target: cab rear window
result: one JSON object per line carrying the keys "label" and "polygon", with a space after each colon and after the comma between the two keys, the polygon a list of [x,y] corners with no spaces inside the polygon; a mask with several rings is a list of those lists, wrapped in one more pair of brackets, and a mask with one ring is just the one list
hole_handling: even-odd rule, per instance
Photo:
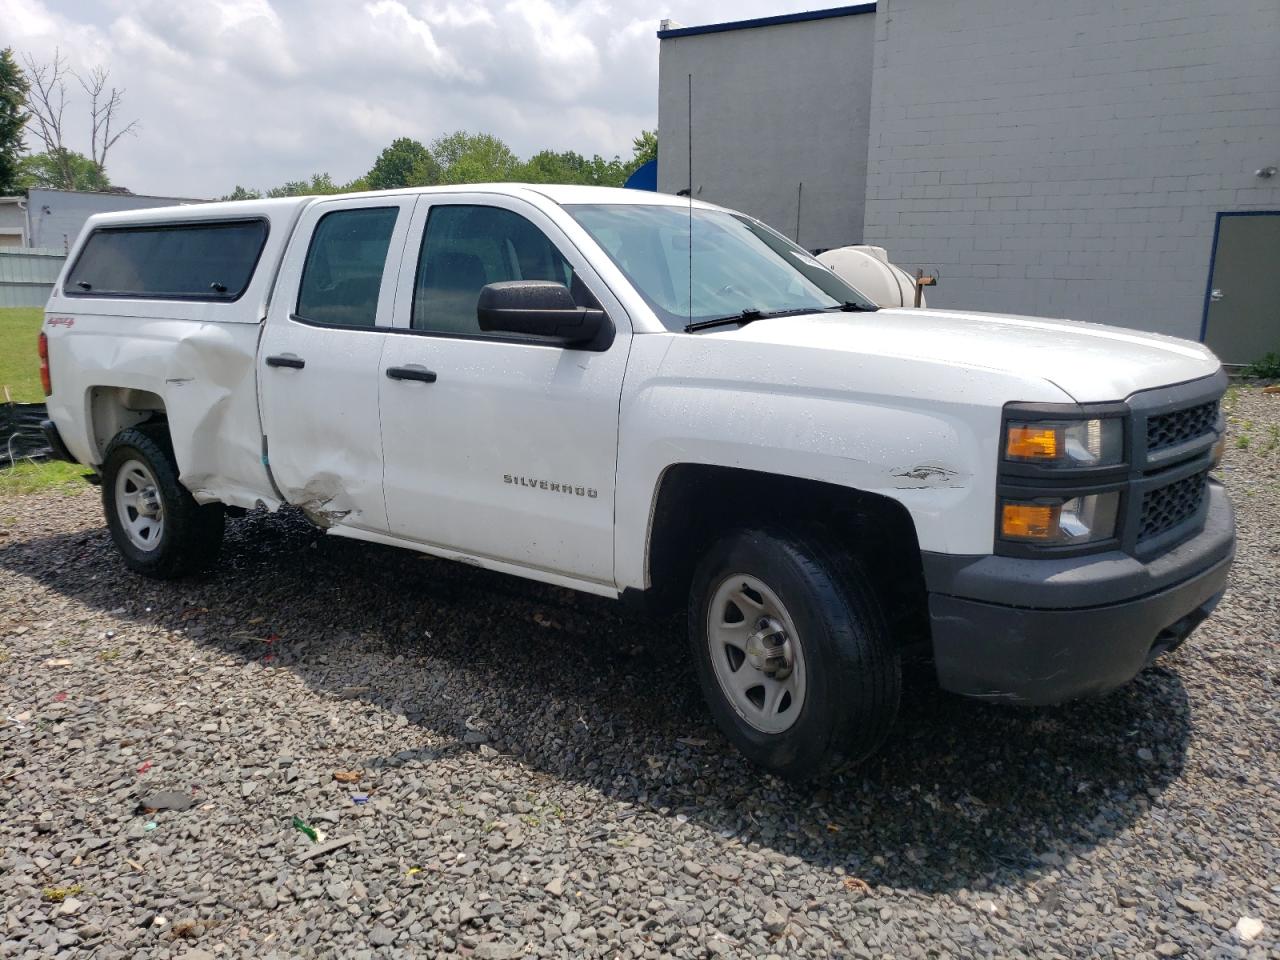
{"label": "cab rear window", "polygon": [[90,235],[65,281],[64,294],[71,296],[233,301],[241,297],[251,280],[267,237],[268,225],[263,219],[126,227],[99,228]]}

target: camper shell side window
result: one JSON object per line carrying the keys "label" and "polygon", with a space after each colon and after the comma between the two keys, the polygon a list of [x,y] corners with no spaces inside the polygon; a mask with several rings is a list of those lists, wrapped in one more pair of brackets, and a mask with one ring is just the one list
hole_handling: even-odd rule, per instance
{"label": "camper shell side window", "polygon": [[88,236],[64,284],[63,293],[70,297],[110,297],[163,300],[235,302],[248,288],[268,237],[268,227],[266,218],[98,227]]}

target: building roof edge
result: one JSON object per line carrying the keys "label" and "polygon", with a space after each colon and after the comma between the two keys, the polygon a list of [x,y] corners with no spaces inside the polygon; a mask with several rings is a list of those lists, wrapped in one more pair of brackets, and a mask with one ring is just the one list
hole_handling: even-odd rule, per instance
{"label": "building roof edge", "polygon": [[876,2],[870,2],[855,5],[786,14],[775,16],[670,29],[657,31],[657,37],[661,40],[702,35],[828,19],[876,12]]}

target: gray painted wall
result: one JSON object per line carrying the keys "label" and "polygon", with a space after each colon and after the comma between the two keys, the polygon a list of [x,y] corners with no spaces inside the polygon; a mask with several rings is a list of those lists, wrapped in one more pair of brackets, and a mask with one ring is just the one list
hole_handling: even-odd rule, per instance
{"label": "gray painted wall", "polygon": [[688,75],[693,74],[693,168],[695,197],[750,213],[794,239],[796,235],[798,187],[803,182],[799,242],[807,248],[828,248],[862,241],[875,19],[873,12],[835,18],[664,40],[660,41],[659,123],[659,191],[673,194],[688,184]]}
{"label": "gray painted wall", "polygon": [[[941,271],[941,283],[928,294],[931,306],[1047,314],[1199,337],[1217,211],[1280,208],[1280,178],[1258,179],[1255,169],[1280,164],[1280,3],[1270,0],[970,0],[944,4],[926,0],[879,0],[867,183],[865,241],[885,245],[896,263]],[[777,130],[772,117],[759,125],[763,137]]]}
{"label": "gray painted wall", "polygon": [[157,197],[104,193],[85,193],[40,189],[30,189],[28,193],[29,246],[65,250],[72,245],[89,216],[97,213],[201,202],[182,198]]}

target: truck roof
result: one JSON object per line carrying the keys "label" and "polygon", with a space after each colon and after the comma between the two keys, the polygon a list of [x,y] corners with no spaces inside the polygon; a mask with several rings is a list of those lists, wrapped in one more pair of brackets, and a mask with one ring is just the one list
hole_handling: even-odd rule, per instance
{"label": "truck roof", "polygon": [[292,217],[314,198],[310,197],[291,197],[285,198],[184,204],[95,214],[86,221],[86,228],[110,225],[145,224],[216,219],[265,216],[273,220]]}
{"label": "truck roof", "polygon": [[[591,203],[687,206],[690,199],[667,194],[623,188],[575,185],[510,183],[503,182],[403,188],[382,191],[369,191],[327,195],[308,195],[283,198],[197,203],[97,214],[87,222],[89,227],[261,216],[274,220],[292,220],[302,208],[315,201],[385,195],[480,193],[520,197],[535,194],[561,205]],[[695,200],[693,206],[714,209],[714,205]]]}

